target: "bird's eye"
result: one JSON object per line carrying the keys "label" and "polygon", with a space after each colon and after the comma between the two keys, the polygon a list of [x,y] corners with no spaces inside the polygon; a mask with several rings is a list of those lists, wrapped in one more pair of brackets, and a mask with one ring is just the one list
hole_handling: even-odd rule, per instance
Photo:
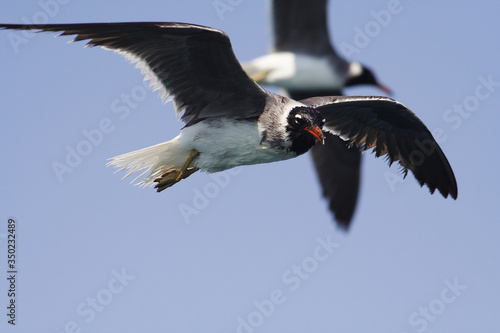
{"label": "bird's eye", "polygon": [[299,124],[303,122],[303,118],[300,114],[296,114],[294,118],[294,122],[297,124]]}

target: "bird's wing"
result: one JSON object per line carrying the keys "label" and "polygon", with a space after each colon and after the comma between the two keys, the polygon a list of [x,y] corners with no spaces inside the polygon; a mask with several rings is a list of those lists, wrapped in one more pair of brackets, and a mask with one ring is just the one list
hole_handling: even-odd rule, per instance
{"label": "bird's wing", "polygon": [[273,51],[286,51],[311,54],[322,54],[334,52],[330,42],[327,26],[327,0],[273,0],[271,4],[274,47]]}
{"label": "bird's wing", "polygon": [[325,133],[325,142],[323,145],[317,144],[312,147],[311,154],[314,164],[322,189],[324,197],[328,199],[330,210],[334,213],[335,219],[342,228],[348,229],[356,206],[359,189],[360,175],[361,153],[356,147],[347,147],[348,143],[340,138],[329,133]]}
{"label": "bird's wing", "polygon": [[0,29],[35,30],[42,32],[61,32],[61,35],[77,35],[73,41],[89,40],[86,46],[98,46],[118,52],[137,65],[154,86],[161,91],[161,97],[168,100],[173,99],[177,113],[184,112],[181,118],[186,124],[190,125],[207,118],[225,116],[240,118],[252,118],[260,115],[266,99],[267,93],[245,74],[234,54],[228,36],[224,33],[216,29],[196,25],[179,23],[139,22],[133,23],[52,24],[48,25],[28,25],[0,24]]}
{"label": "bird's wing", "polygon": [[[311,155],[322,190],[324,196],[329,202],[329,207],[338,225],[347,230],[349,227],[356,207],[359,190],[360,178],[361,152],[355,147],[348,147],[348,142],[330,133],[325,133],[325,141],[323,145],[317,144],[311,148]],[[289,96],[295,100],[300,100],[308,98],[312,96],[338,96],[342,94],[341,90],[331,89],[327,90],[303,91],[294,91],[288,90]]]}
{"label": "bird's wing", "polygon": [[315,108],[321,112],[326,121],[324,129],[359,147],[362,151],[372,148],[377,157],[386,155],[390,165],[395,161],[399,161],[405,176],[410,169],[421,186],[426,184],[432,194],[437,189],[445,198],[449,195],[456,200],[458,192],[456,180],[450,164],[439,146],[428,129],[418,117],[404,105],[392,99],[385,97],[371,97],[338,96],[334,97],[315,97],[303,100],[300,102]]}

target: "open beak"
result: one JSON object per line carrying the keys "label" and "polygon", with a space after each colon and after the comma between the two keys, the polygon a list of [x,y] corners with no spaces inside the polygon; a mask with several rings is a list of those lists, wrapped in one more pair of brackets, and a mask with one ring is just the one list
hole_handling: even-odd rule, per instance
{"label": "open beak", "polygon": [[322,129],[318,126],[313,127],[315,128],[307,127],[304,129],[309,132],[317,141],[322,143],[323,144],[324,144],[325,138],[324,133],[323,135]]}

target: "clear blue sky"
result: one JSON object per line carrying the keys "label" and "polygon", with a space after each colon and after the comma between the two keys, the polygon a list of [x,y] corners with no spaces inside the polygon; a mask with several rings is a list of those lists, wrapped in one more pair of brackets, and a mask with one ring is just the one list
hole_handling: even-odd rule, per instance
{"label": "clear blue sky", "polygon": [[[337,230],[322,198],[309,156],[273,164],[243,167],[218,176],[198,173],[159,194],[152,189],[132,186],[104,165],[107,158],[168,140],[176,136],[183,124],[176,121],[172,104],[163,105],[157,95],[144,88],[139,71],[113,52],[66,43],[70,38],[55,38],[50,34],[9,36],[8,32],[0,31],[1,148],[0,301],[0,331],[5,332],[262,332],[498,332],[500,328],[500,188],[498,151],[500,112],[500,46],[498,42],[500,3],[493,1],[331,1],[329,8],[329,24],[336,47],[343,45],[344,54],[373,68],[380,80],[395,92],[393,97],[407,105],[439,136],[439,142],[454,169],[460,191],[457,202],[420,188],[411,174],[401,182],[396,165],[389,169],[384,161],[365,153],[360,200],[352,229],[347,234]],[[110,1],[32,0],[0,3],[0,23],[42,22],[59,23],[126,21],[177,21],[207,25],[228,32],[237,56],[243,62],[268,52],[270,41],[266,1]],[[8,217],[16,218],[18,235],[17,327],[7,324],[6,237]],[[373,95],[382,93],[373,88],[356,88],[345,93]],[[52,166],[65,165],[58,177]],[[219,13],[213,5],[228,5]],[[390,17],[379,11],[391,9]]]}

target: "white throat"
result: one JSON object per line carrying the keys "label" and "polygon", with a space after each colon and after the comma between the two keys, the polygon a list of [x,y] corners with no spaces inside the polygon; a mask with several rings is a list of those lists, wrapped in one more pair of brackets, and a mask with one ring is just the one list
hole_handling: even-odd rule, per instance
{"label": "white throat", "polygon": [[361,75],[363,71],[363,69],[362,65],[358,62],[351,62],[349,65],[348,73],[347,77],[351,78],[353,77],[357,77]]}

